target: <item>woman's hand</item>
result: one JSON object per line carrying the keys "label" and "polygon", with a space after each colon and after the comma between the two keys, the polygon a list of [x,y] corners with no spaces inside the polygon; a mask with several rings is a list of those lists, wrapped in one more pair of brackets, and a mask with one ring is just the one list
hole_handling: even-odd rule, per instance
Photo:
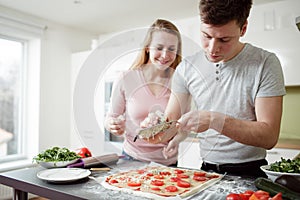
{"label": "woman's hand", "polygon": [[119,136],[123,134],[124,134],[125,130],[125,120],[123,116],[121,115],[117,117],[108,117],[107,121],[106,119],[106,124],[105,126],[108,131],[113,134],[117,136]]}
{"label": "woman's hand", "polygon": [[177,133],[172,140],[169,141],[168,145],[164,148],[162,152],[165,158],[166,159],[167,159],[174,156],[178,154],[179,143],[183,141],[183,140],[187,138],[188,134],[188,132],[182,131],[180,127],[181,127],[179,123],[176,125],[176,129],[178,129]]}

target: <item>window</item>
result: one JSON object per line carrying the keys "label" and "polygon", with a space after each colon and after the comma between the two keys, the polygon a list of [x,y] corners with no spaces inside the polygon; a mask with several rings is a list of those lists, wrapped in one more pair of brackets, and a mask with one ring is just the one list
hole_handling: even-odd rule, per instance
{"label": "window", "polygon": [[45,27],[26,20],[26,18],[19,18],[8,12],[0,12],[0,102],[0,172],[3,171],[22,167],[32,165],[32,157],[38,153],[39,137],[39,114],[40,68],[41,40]]}
{"label": "window", "polygon": [[0,154],[0,158],[6,156],[14,155],[18,154],[22,154],[23,149],[22,138],[23,134],[22,127],[22,114],[23,112],[22,99],[24,99],[22,92],[25,85],[22,79],[25,73],[24,68],[24,42],[11,38],[0,36],[0,104],[0,129],[2,129],[2,133],[0,135],[0,146],[1,150]]}

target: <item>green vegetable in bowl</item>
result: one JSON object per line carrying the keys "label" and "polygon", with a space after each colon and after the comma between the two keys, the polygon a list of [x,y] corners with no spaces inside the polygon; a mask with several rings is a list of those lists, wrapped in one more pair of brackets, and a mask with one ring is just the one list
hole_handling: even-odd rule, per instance
{"label": "green vegetable in bowl", "polygon": [[274,163],[270,164],[270,171],[280,172],[291,173],[300,173],[300,158],[292,159],[287,159],[281,158],[281,161],[277,161]]}
{"label": "green vegetable in bowl", "polygon": [[33,158],[33,161],[40,162],[54,162],[67,161],[71,161],[79,158],[81,157],[74,152],[64,147],[64,148],[57,147],[53,147],[53,148],[48,149],[43,152],[39,153],[36,157]]}

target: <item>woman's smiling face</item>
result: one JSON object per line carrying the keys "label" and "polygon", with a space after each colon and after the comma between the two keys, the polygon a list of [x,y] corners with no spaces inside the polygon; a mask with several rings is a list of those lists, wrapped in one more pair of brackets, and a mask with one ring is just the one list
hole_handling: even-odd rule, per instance
{"label": "woman's smiling face", "polygon": [[166,70],[174,61],[176,57],[178,46],[178,39],[176,35],[163,31],[157,31],[152,34],[152,40],[148,48],[149,54],[149,62],[154,65],[159,69],[162,70]]}

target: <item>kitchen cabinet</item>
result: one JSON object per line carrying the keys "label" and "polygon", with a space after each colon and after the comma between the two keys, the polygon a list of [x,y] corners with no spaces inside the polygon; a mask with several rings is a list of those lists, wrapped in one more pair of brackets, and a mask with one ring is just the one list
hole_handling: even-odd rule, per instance
{"label": "kitchen cabinet", "polygon": [[294,149],[277,148],[273,148],[273,149],[267,151],[267,155],[266,158],[269,164],[272,163],[274,163],[276,161],[280,161],[281,159],[281,157],[287,159],[292,159],[297,156],[300,152],[300,150]]}
{"label": "kitchen cabinet", "polygon": [[[180,167],[184,167],[194,169],[199,169],[202,163],[202,160],[200,156],[200,151],[199,144],[196,139],[192,139],[188,138],[180,144],[179,148],[178,165]],[[267,151],[267,155],[266,158],[269,164],[281,160],[281,157],[288,159],[292,159],[297,156],[300,152],[300,150],[296,149],[278,148],[274,148],[272,149]]]}
{"label": "kitchen cabinet", "polygon": [[70,111],[71,109],[70,119],[71,117],[70,128],[71,131],[70,136],[70,148],[72,149],[76,149],[82,146],[84,146],[83,145],[80,138],[78,133],[77,132],[74,120],[73,111],[73,94],[74,88],[76,81],[76,79],[81,67],[84,63],[88,56],[90,55],[91,51],[83,51],[85,52],[80,52],[72,54],[71,59],[71,97],[70,95],[71,102],[71,106]]}
{"label": "kitchen cabinet", "polygon": [[[95,87],[94,96],[94,114],[92,117],[94,117],[98,127],[89,129],[90,135],[85,134],[88,132],[83,129],[84,135],[77,130],[73,114],[73,105],[71,108],[71,128],[70,145],[72,149],[82,146],[88,146],[92,150],[94,146],[98,146],[96,149],[97,155],[107,151],[105,142],[116,141],[123,141],[121,137],[114,136],[105,130],[103,124],[107,110],[108,111],[110,100],[110,96],[114,80],[118,77],[121,72],[129,68],[133,62],[133,61],[136,56],[137,51],[127,52],[121,55],[117,54],[124,48],[121,44],[120,46],[106,46],[103,48],[82,52],[72,54],[71,61],[71,102],[73,102],[73,95],[75,84],[78,84],[78,75],[82,75],[80,70],[83,70],[83,73],[90,71],[94,72],[90,60],[94,61],[97,65],[96,67],[100,67],[103,73],[99,73],[96,78],[97,80],[96,87],[94,84],[90,87]],[[101,141],[97,140],[97,142],[93,139],[97,137],[95,133],[99,133],[99,128],[101,133]],[[111,148],[117,151],[119,151],[119,148]],[[80,82],[80,84],[87,84],[84,82]],[[113,57],[115,59],[109,59]],[[95,127],[94,125],[89,127]],[[89,143],[85,141],[91,141]],[[113,144],[108,146],[114,146]]]}
{"label": "kitchen cabinet", "polygon": [[178,163],[178,167],[188,168],[193,169],[198,169],[201,167],[202,161],[200,154],[200,148],[197,139],[189,139],[189,138],[184,141],[180,143],[179,148]]}

